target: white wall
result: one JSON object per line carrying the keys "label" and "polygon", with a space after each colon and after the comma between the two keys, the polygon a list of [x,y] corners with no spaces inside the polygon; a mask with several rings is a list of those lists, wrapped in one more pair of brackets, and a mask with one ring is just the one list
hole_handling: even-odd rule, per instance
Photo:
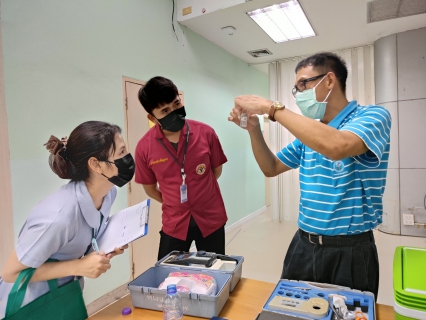
{"label": "white wall", "polygon": [[[268,96],[268,77],[190,30],[176,25],[179,42],[175,39],[171,24],[172,0],[83,0],[69,1],[47,0],[1,0],[7,113],[9,129],[15,239],[32,207],[49,194],[65,183],[51,172],[47,162],[48,153],[43,146],[51,134],[61,137],[67,135],[81,122],[89,120],[104,120],[123,126],[124,120],[122,101],[122,75],[145,81],[158,74],[171,78],[185,94],[185,100],[188,117],[205,122],[214,127],[220,138],[229,161],[224,167],[223,175],[219,180],[231,224],[264,206],[264,179],[251,153],[248,135],[226,120],[237,94],[250,93]],[[129,256],[127,252],[122,256],[114,258],[111,270],[100,279],[88,281],[84,293],[87,304],[129,280]],[[120,189],[112,213],[126,206],[126,188]]]}
{"label": "white wall", "polygon": [[403,213],[415,213],[415,222],[425,222],[426,209],[423,213],[423,218],[417,215],[417,211],[409,210],[415,207],[424,208],[426,195],[426,148],[424,147],[426,138],[425,122],[426,118],[426,28],[421,28],[383,37],[375,42],[376,88],[376,103],[385,107],[390,111],[392,117],[391,144],[388,175],[386,189],[384,196],[384,209],[383,223],[380,227],[381,230],[388,233],[426,237],[426,229],[423,225],[407,226],[401,223]]}

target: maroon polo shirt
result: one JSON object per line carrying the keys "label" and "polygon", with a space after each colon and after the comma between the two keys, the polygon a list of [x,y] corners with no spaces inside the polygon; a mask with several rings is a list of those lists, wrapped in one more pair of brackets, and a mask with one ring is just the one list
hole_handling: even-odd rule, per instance
{"label": "maroon polo shirt", "polygon": [[[167,139],[158,125],[150,129],[139,141],[135,153],[136,168],[135,179],[136,183],[151,185],[158,182],[163,199],[162,214],[163,233],[181,240],[186,240],[191,214],[203,234],[204,238],[221,227],[227,222],[227,217],[224,204],[217,181],[212,170],[224,164],[227,160],[215,131],[209,125],[193,120],[186,120],[189,124],[189,139],[184,167],[185,171],[188,196],[188,202],[181,203],[180,190],[182,183],[181,166],[185,148],[187,127],[186,123],[180,133],[177,152]],[[174,161],[169,152],[177,158],[179,165]],[[160,138],[169,153],[158,140]]]}

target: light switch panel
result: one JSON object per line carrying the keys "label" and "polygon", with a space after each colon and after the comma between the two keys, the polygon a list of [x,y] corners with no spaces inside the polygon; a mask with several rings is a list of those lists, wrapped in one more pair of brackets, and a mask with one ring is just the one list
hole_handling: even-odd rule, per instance
{"label": "light switch panel", "polygon": [[412,214],[406,213],[404,214],[403,215],[403,224],[406,225],[414,225],[414,215]]}

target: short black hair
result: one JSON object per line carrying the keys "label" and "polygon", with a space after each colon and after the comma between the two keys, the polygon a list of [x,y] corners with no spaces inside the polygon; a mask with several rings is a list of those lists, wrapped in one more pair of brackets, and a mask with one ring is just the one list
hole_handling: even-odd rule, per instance
{"label": "short black hair", "polygon": [[296,74],[302,67],[312,66],[321,73],[333,72],[336,76],[340,84],[343,94],[346,90],[346,81],[348,74],[348,72],[345,61],[339,56],[333,53],[329,52],[321,52],[306,58],[298,63],[295,70]]}
{"label": "short black hair", "polygon": [[140,102],[146,111],[148,113],[152,115],[152,111],[157,108],[174,101],[178,95],[178,90],[174,83],[170,80],[164,77],[157,76],[152,78],[139,90],[138,97]]}

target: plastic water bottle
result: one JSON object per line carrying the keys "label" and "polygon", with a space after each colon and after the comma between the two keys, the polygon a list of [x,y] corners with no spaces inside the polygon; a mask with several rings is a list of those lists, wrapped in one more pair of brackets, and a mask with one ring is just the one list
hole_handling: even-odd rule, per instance
{"label": "plastic water bottle", "polygon": [[240,121],[240,126],[245,128],[246,126],[247,128],[247,124],[248,118],[247,113],[243,112],[242,114],[241,112]]}
{"label": "plastic water bottle", "polygon": [[171,284],[167,286],[167,294],[164,299],[163,304],[163,319],[166,320],[178,320],[182,319],[183,315],[183,311],[182,302],[180,295],[177,293],[177,289],[175,284]]}

